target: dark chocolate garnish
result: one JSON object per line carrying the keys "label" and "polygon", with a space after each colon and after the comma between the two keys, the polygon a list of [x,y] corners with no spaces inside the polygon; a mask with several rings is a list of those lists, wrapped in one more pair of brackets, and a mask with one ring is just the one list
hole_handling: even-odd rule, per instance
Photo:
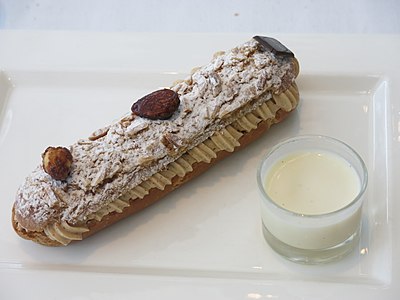
{"label": "dark chocolate garnish", "polygon": [[261,36],[254,36],[253,38],[266,50],[270,51],[276,55],[284,56],[289,57],[294,57],[294,53],[291,51],[285,46],[277,40],[273,38],[269,37]]}

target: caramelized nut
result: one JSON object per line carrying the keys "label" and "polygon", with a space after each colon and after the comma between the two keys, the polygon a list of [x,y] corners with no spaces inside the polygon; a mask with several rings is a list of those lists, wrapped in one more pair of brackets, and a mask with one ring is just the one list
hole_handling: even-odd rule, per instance
{"label": "caramelized nut", "polygon": [[94,141],[103,137],[106,136],[109,130],[109,126],[104,128],[99,129],[92,133],[90,137],[88,138],[90,141]]}
{"label": "caramelized nut", "polygon": [[143,97],[136,102],[132,106],[131,111],[138,116],[154,120],[158,119],[163,120],[170,118],[173,114],[179,107],[180,101],[177,93],[169,89],[163,89],[151,93]]}
{"label": "caramelized nut", "polygon": [[169,153],[172,153],[176,151],[179,147],[179,145],[176,139],[172,134],[168,133],[166,134],[164,134],[161,139],[161,143],[166,147]]}
{"label": "caramelized nut", "polygon": [[72,164],[72,160],[73,160],[71,152],[67,148],[61,147],[48,147],[42,155],[43,167],[44,171],[50,175],[53,179],[60,180],[65,180],[68,176],[70,172]]}

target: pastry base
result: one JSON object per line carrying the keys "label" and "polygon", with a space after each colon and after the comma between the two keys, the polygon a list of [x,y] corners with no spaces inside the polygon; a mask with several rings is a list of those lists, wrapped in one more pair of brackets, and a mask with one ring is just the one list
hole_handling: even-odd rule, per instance
{"label": "pastry base", "polygon": [[[137,198],[130,201],[130,206],[125,208],[122,213],[113,212],[103,217],[101,221],[98,221],[94,219],[88,221],[87,226],[90,231],[83,233],[83,239],[84,239],[109,226],[121,220],[138,212],[156,202],[177,188],[181,186],[186,182],[195,178],[203,173],[218,162],[229,156],[233,153],[245,147],[258,138],[274,124],[282,121],[291,113],[280,109],[276,113],[275,118],[266,120],[259,123],[257,128],[243,135],[239,140],[240,146],[236,147],[234,152],[230,152],[222,150],[217,153],[217,157],[213,159],[210,163],[203,162],[197,163],[197,162],[192,165],[193,171],[188,173],[183,177],[175,176],[172,180],[172,184],[165,186],[164,190],[154,188],[149,191],[149,194],[141,199]],[[22,238],[27,239],[46,246],[63,246],[60,243],[51,239],[42,231],[40,232],[28,231],[18,225],[14,213],[14,208],[13,206],[12,215],[12,224],[14,229]]]}

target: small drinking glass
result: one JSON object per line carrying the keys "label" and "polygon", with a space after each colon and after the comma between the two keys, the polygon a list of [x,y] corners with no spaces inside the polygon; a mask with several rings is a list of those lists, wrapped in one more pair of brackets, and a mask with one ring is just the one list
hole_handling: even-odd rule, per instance
{"label": "small drinking glass", "polygon": [[[336,139],[330,137],[317,135],[307,135],[289,139],[275,146],[262,160],[257,171],[257,178],[259,193],[261,197],[261,211],[263,235],[270,246],[279,254],[292,261],[305,264],[318,264],[325,263],[340,259],[351,252],[358,244],[361,228],[362,208],[368,181],[368,172],[362,159],[355,150],[346,144]],[[343,204],[343,199],[337,199],[338,207],[328,212],[303,212],[298,210],[294,211],[278,203],[271,192],[267,192],[267,186],[270,176],[277,164],[282,162],[289,157],[295,157],[300,153],[330,154],[346,163],[356,177],[357,184],[354,188],[356,192]],[[307,177],[314,164],[302,166],[300,172],[292,175]],[[287,189],[294,188],[293,184],[299,184],[298,178],[294,177],[293,182],[287,182]],[[293,194],[291,201],[300,201],[295,197],[301,197],[297,194]],[[318,195],[313,201],[318,202],[323,196]],[[315,196],[312,186],[309,194]],[[335,200],[332,206],[336,205]]]}

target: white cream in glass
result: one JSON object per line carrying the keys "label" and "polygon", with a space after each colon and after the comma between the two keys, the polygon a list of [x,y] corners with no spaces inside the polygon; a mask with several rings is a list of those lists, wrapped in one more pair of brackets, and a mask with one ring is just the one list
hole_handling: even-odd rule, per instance
{"label": "white cream in glass", "polygon": [[341,258],[353,250],[358,241],[361,228],[362,204],[367,184],[367,171],[364,163],[359,155],[347,145],[335,139],[322,136],[301,136],[281,143],[272,149],[263,160],[259,168],[257,177],[261,198],[261,215],[264,236],[273,249],[283,256],[293,261],[303,263],[314,264],[328,262]]}

